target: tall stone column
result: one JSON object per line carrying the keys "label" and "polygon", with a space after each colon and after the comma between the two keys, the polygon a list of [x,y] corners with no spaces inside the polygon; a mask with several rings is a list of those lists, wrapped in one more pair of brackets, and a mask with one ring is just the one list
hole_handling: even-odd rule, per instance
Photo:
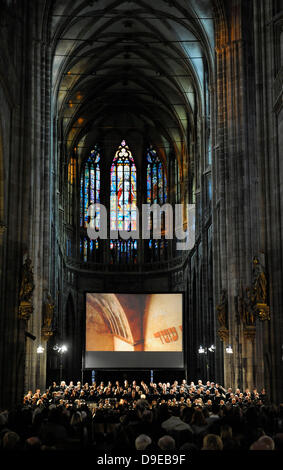
{"label": "tall stone column", "polygon": [[[215,299],[219,299],[221,290],[226,288],[228,301],[227,314],[227,324],[228,334],[223,342],[224,384],[236,387],[254,387],[255,376],[259,382],[258,386],[263,383],[263,375],[256,371],[256,364],[262,362],[263,352],[256,335],[253,343],[239,322],[237,308],[235,301],[241,289],[251,285],[252,280],[251,265],[252,259],[259,249],[259,239],[258,196],[257,179],[258,175],[254,147],[254,107],[249,98],[249,90],[251,79],[247,72],[247,44],[243,34],[243,21],[242,14],[245,10],[241,1],[235,0],[230,4],[230,37],[219,32],[216,51],[217,71],[216,79],[217,119],[215,147],[213,216],[215,229],[214,250]],[[229,343],[233,349],[233,354],[226,354],[226,347]]]}

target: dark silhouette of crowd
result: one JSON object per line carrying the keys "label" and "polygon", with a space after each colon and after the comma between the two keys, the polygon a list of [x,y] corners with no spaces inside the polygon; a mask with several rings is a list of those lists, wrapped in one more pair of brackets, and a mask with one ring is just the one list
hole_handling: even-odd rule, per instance
{"label": "dark silhouette of crowd", "polygon": [[99,452],[116,452],[141,451],[149,453],[162,452],[180,452],[189,451],[193,453],[202,450],[233,451],[258,450],[275,450],[279,451],[283,449],[283,405],[278,406],[270,402],[264,389],[256,390],[224,389],[221,385],[211,382],[204,384],[199,380],[197,384],[188,383],[184,380],[179,384],[176,380],[173,384],[167,383],[129,383],[126,379],[123,384],[110,382],[91,385],[71,382],[68,386],[63,380],[58,386],[55,382],[45,391],[30,391],[24,396],[23,403],[11,410],[3,410],[0,414],[0,448],[2,452],[12,450],[26,451],[83,450],[92,449]]}

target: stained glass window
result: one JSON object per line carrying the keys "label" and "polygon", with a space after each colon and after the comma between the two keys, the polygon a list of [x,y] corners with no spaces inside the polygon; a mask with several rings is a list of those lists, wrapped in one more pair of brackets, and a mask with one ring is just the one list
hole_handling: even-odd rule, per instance
{"label": "stained glass window", "polygon": [[177,158],[176,157],[174,161],[175,165],[174,171],[175,181],[175,196],[176,194],[175,200],[178,205],[181,201],[180,200],[180,182],[179,167]]}
{"label": "stained glass window", "polygon": [[[86,228],[91,221],[88,213],[88,209],[91,204],[100,203],[100,191],[101,187],[100,172],[100,168],[99,164],[101,156],[98,146],[96,145],[82,165],[80,179],[80,225],[81,229],[80,250],[81,259],[85,262],[90,261],[99,261],[99,256],[100,240],[90,240],[86,233]],[[94,214],[95,220],[95,224],[94,228],[99,229],[100,227],[100,213],[98,209]]]}
{"label": "stained glass window", "polygon": [[159,204],[161,205],[167,202],[167,180],[166,173],[164,167],[155,150],[151,146],[147,153],[147,204]]}
{"label": "stained glass window", "polygon": [[[151,145],[147,152],[147,194],[146,201],[148,205],[157,204],[161,206],[168,202],[168,194],[166,170],[155,149]],[[148,252],[148,261],[160,260],[161,258],[165,258],[167,253],[167,247],[168,243],[164,239],[164,214],[162,214],[161,226],[162,234],[162,239],[158,240],[150,240],[147,242]],[[153,214],[149,212],[148,219],[148,228],[152,230],[156,224]]]}
{"label": "stained glass window", "polygon": [[133,239],[125,240],[117,239],[110,241],[110,250],[111,256],[110,261],[112,264],[135,263],[137,262],[137,240],[131,240]]}
{"label": "stained glass window", "polygon": [[73,224],[73,218],[74,210],[73,212],[74,200],[74,191],[76,179],[76,159],[73,157],[71,157],[68,164],[68,209],[67,214],[68,222],[69,224]]}
{"label": "stained glass window", "polygon": [[[123,140],[116,153],[112,163],[110,175],[110,229],[113,231],[117,230],[132,231],[137,230],[137,202],[136,195],[137,191],[136,168],[131,152],[125,141]],[[113,262],[135,262],[136,256],[137,242],[130,239],[125,241],[119,239],[110,241],[110,249]]]}
{"label": "stained glass window", "polygon": [[[158,204],[161,206],[167,202],[167,178],[165,169],[155,150],[151,146],[147,152],[147,204]],[[150,213],[148,218],[149,228],[152,228],[152,213]]]}
{"label": "stained glass window", "polygon": [[[99,165],[100,157],[100,153],[97,145],[94,150],[91,151],[90,155],[84,163],[82,167],[81,173],[80,186],[80,227],[87,227],[89,222],[88,209],[90,205],[96,203],[100,203],[100,169]],[[100,228],[100,214],[98,210],[96,213],[96,228]]]}

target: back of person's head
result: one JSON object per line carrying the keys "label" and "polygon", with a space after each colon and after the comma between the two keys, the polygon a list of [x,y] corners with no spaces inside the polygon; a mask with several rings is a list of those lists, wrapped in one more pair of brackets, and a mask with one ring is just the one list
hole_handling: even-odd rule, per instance
{"label": "back of person's head", "polygon": [[220,433],[221,439],[224,440],[231,439],[232,437],[232,427],[227,424],[225,424],[221,426]]}
{"label": "back of person's head", "polygon": [[250,450],[254,450],[258,451],[265,450],[273,450],[275,449],[275,445],[274,440],[270,437],[266,435],[265,435],[263,436],[262,436],[250,446]]}
{"label": "back of person's head", "polygon": [[82,422],[82,417],[80,412],[78,411],[77,411],[72,415],[70,423],[71,426],[76,426],[81,424]]}
{"label": "back of person's head", "polygon": [[192,407],[189,407],[187,406],[183,408],[181,412],[181,418],[184,422],[189,424],[192,418],[193,412],[194,411]]}
{"label": "back of person's head", "polygon": [[32,424],[32,420],[33,412],[31,408],[29,407],[24,407],[23,409],[22,407],[20,419],[21,423],[22,423],[27,426]]}
{"label": "back of person's head", "polygon": [[152,442],[151,438],[148,435],[142,434],[138,436],[135,441],[135,446],[136,450],[145,450]]}
{"label": "back of person's head", "polygon": [[8,422],[8,411],[6,410],[1,413],[0,414],[0,429],[6,426]]}
{"label": "back of person's head", "polygon": [[175,448],[175,439],[168,435],[165,435],[158,440],[158,447],[162,450],[174,450]]}
{"label": "back of person's head", "polygon": [[36,436],[32,436],[34,437],[29,437],[25,442],[25,450],[31,451],[36,450],[40,450],[41,446],[41,442],[39,438]]}
{"label": "back of person's head", "polygon": [[209,417],[209,412],[208,408],[203,408],[202,412],[205,419]]}
{"label": "back of person's head", "polygon": [[18,448],[19,446],[20,440],[20,436],[16,433],[12,431],[9,431],[5,433],[2,440],[2,445],[3,449],[8,450],[13,450]]}
{"label": "back of person's head", "polygon": [[153,417],[152,413],[149,409],[145,409],[142,413],[141,416],[141,420],[145,423],[152,423]]}
{"label": "back of person's head", "polygon": [[215,450],[219,451],[223,450],[223,444],[222,440],[219,435],[213,434],[208,434],[204,437],[203,441],[203,445],[202,450]]}
{"label": "back of person's head", "polygon": [[147,400],[143,399],[138,399],[136,403],[136,411],[140,417],[141,415],[142,417],[143,412],[147,409],[149,408],[149,404]]}
{"label": "back of person's head", "polygon": [[277,450],[279,450],[283,451],[283,433],[277,433],[274,437],[275,449]]}
{"label": "back of person's head", "polygon": [[194,411],[192,418],[191,423],[192,424],[199,426],[205,425],[206,424],[206,420],[201,409],[200,408],[196,408]]}
{"label": "back of person's head", "polygon": [[48,421],[53,423],[57,423],[58,424],[60,419],[59,415],[59,411],[58,407],[55,406],[57,405],[50,405],[49,408],[48,417]]}
{"label": "back of person's head", "polygon": [[189,452],[189,453],[193,452],[198,452],[198,448],[196,444],[189,442],[187,442],[181,445],[179,450],[182,451]]}

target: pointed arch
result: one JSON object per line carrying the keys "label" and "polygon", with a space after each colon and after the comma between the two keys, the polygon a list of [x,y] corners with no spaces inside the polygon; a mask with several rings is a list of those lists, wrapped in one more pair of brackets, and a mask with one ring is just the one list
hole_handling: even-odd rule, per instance
{"label": "pointed arch", "polygon": [[[123,140],[116,153],[111,166],[110,175],[110,231],[122,230],[130,232],[137,230],[137,173],[134,159],[130,150],[125,141]],[[111,263],[128,263],[137,261],[137,240],[128,239],[128,240],[116,239],[110,241]]]}
{"label": "pointed arch", "polygon": [[111,230],[124,230],[128,231],[132,230],[136,230],[136,205],[137,197],[136,174],[136,167],[131,152],[126,144],[125,140],[123,140],[116,153],[112,163],[111,170],[110,199],[110,226]]}
{"label": "pointed arch", "polygon": [[[100,203],[100,167],[99,163],[100,159],[100,152],[97,144],[94,149],[95,150],[91,150],[90,154],[87,158],[83,163],[81,168],[80,179],[80,226],[86,228],[89,220],[88,213],[89,204]],[[100,215],[98,212],[96,215],[96,228],[99,228],[100,224]]]}
{"label": "pointed arch", "polygon": [[[147,186],[146,201],[148,205],[157,204],[161,206],[167,203],[168,199],[168,192],[167,169],[154,148],[153,148],[151,144],[146,153],[147,164],[146,183]],[[167,257],[168,246],[168,242],[164,237],[164,214],[162,214],[161,225],[162,238],[157,240],[151,238],[147,243],[147,261],[151,262],[154,261],[158,261]],[[153,217],[152,212],[149,212],[148,221],[148,226],[149,230],[153,230],[155,222],[157,223]]]}
{"label": "pointed arch", "polygon": [[[81,167],[80,176],[80,257],[83,262],[95,262],[100,260],[101,242],[99,239],[95,240],[90,240],[86,232],[89,221],[88,209],[91,204],[100,203],[101,183],[101,174],[100,165],[101,153],[98,145],[95,145],[94,150],[91,150],[90,154],[84,161]],[[101,215],[99,210],[96,210],[95,217],[95,229],[100,229]]]}
{"label": "pointed arch", "polygon": [[147,152],[147,204],[159,204],[161,205],[167,202],[167,195],[168,191],[167,184],[167,178],[166,169],[163,163],[159,157],[155,149],[151,145]]}

